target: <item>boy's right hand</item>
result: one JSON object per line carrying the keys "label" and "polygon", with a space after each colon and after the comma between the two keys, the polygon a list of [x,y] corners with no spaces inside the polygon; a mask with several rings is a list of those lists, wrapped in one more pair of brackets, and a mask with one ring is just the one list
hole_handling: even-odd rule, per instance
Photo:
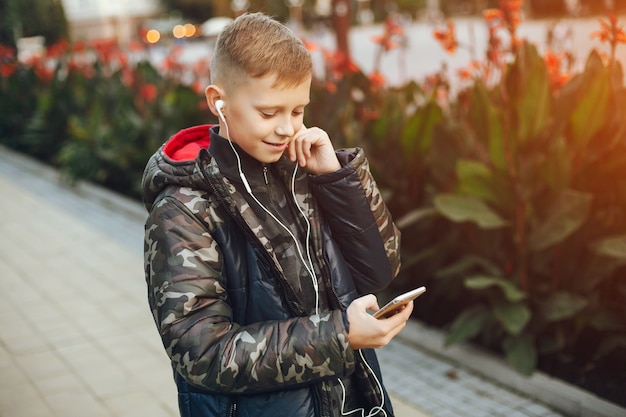
{"label": "boy's right hand", "polygon": [[340,169],[341,165],[336,155],[331,141],[327,133],[318,127],[307,128],[303,124],[301,129],[294,135],[287,148],[286,152],[291,161],[296,162],[310,173],[318,175],[334,172]]}
{"label": "boy's right hand", "polygon": [[348,336],[351,347],[356,350],[364,348],[379,348],[385,346],[405,327],[406,323],[410,316],[413,309],[413,302],[408,303],[404,309],[388,318],[380,319],[375,319],[367,310],[375,311],[379,308],[376,297],[371,294],[355,299],[348,307],[347,312],[347,317],[350,325]]}

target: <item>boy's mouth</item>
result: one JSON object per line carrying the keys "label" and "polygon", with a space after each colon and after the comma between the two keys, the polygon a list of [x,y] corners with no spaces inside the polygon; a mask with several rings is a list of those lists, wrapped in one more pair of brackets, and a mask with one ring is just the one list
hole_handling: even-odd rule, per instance
{"label": "boy's mouth", "polygon": [[262,142],[269,146],[278,151],[284,151],[288,144],[288,142],[282,143],[278,143]]}

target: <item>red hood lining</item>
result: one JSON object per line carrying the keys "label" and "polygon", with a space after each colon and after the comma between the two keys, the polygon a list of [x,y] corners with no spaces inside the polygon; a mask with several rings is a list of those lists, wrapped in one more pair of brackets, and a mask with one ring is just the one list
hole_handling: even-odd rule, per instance
{"label": "red hood lining", "polygon": [[208,148],[210,141],[210,134],[209,129],[214,126],[206,124],[195,126],[181,130],[169,139],[164,146],[163,150],[166,156],[175,161],[190,161],[196,159],[201,149]]}

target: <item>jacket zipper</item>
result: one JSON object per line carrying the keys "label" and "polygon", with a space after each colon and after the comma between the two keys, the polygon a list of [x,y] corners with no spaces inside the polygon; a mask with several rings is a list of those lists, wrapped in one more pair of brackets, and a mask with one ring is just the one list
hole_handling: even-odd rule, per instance
{"label": "jacket zipper", "polygon": [[[227,202],[228,196],[224,195],[213,183],[203,169],[203,175],[209,184],[209,185],[219,200],[234,219],[245,232],[251,237],[253,242],[260,248],[261,255],[265,258],[269,265],[274,265],[274,261],[270,254],[265,249],[259,241],[257,237],[244,220],[239,212],[235,212],[231,210]],[[296,299],[295,295],[289,290],[287,285],[283,282],[284,278],[278,281],[280,281],[287,306],[294,316],[301,316],[305,315],[304,309],[292,300]],[[274,268],[276,274],[283,275]],[[268,169],[264,165],[264,173]]]}
{"label": "jacket zipper", "polygon": [[237,404],[234,400],[230,407],[228,415],[228,417],[236,417],[237,413]]}
{"label": "jacket zipper", "polygon": [[[319,386],[315,386],[311,388],[313,395],[314,408],[318,411],[317,412],[320,417],[327,417],[328,415],[327,411],[324,406],[324,402],[322,399],[322,393],[320,392],[320,388]],[[325,382],[320,383],[324,385]]]}
{"label": "jacket zipper", "polygon": [[269,183],[267,174],[268,170],[268,166],[267,165],[263,165],[263,178],[264,176],[265,185],[268,185]]}

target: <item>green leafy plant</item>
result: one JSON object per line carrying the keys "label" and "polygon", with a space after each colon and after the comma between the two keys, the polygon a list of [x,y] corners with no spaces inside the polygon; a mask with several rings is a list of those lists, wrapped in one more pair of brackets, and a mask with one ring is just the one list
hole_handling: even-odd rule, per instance
{"label": "green leafy plant", "polygon": [[[18,63],[11,51],[5,50],[0,81],[4,111],[0,120],[3,131],[1,139],[5,144],[57,166],[69,181],[84,180],[94,181],[120,192],[139,198],[141,176],[147,159],[169,136],[182,127],[207,121],[202,96],[197,84],[188,85],[181,80],[187,75],[178,59],[180,50],[174,49],[164,62],[164,68],[158,70],[146,60],[141,59],[143,47],[134,44],[132,54],[140,59],[132,65],[129,61],[129,52],[112,41],[99,40],[88,43],[78,43],[73,45],[63,42],[48,48],[45,54],[25,63]],[[194,78],[199,84],[206,75],[206,66],[200,61],[193,70],[202,75]]]}
{"label": "green leafy plant", "polygon": [[[445,162],[431,165],[429,178],[440,179],[425,185],[432,189],[430,205],[446,222],[430,217],[426,220],[438,236],[444,236],[446,257],[436,255],[434,263],[421,262],[409,271],[429,271],[432,275],[430,285],[434,303],[444,303],[455,311],[447,340],[449,344],[471,339],[503,353],[507,360],[523,373],[532,373],[540,357],[570,350],[591,334],[603,333],[591,343],[596,360],[624,346],[626,312],[621,301],[626,294],[626,283],[623,279],[625,252],[622,246],[626,230],[624,182],[625,160],[622,156],[626,142],[626,121],[623,116],[626,94],[622,69],[612,56],[605,62],[598,53],[592,51],[582,72],[569,79],[550,66],[550,60],[539,55],[536,47],[516,38],[517,15],[511,3],[502,2],[502,10],[486,12],[490,19],[500,19],[500,27],[510,31],[511,43],[506,50],[492,56],[500,58],[483,64],[472,85],[460,93],[447,119],[434,132],[429,153],[437,152],[437,144],[444,143],[449,151]],[[603,29],[613,31],[606,39],[625,39],[614,18]],[[502,59],[502,52],[509,54],[512,60]],[[431,241],[443,240],[429,234]],[[502,75],[494,81],[494,72]]]}

